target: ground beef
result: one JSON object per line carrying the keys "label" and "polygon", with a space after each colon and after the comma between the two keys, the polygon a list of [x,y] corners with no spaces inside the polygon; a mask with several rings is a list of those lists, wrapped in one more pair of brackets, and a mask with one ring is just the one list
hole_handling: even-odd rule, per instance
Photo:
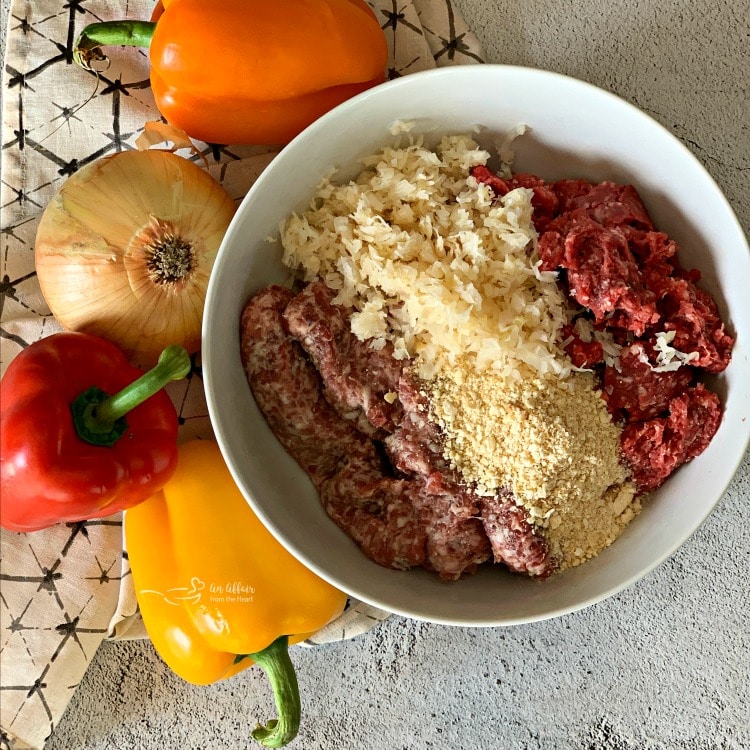
{"label": "ground beef", "polygon": [[729,363],[734,340],[724,329],[716,304],[711,296],[688,279],[676,277],[669,277],[660,282],[661,297],[658,304],[664,324],[664,331],[676,331],[672,346],[682,351],[696,351],[699,357],[691,362],[693,366],[702,368],[712,373],[722,372]]}
{"label": "ground beef", "polygon": [[677,244],[664,233],[656,231],[641,200],[632,186],[621,186],[606,182],[596,185],[580,180],[563,180],[552,184],[551,188],[558,198],[559,211],[547,224],[539,239],[538,247],[542,270],[564,270],[566,290],[578,303],[592,312],[595,321],[647,341],[658,331],[676,331],[673,347],[684,352],[698,351],[699,357],[690,364],[713,373],[721,372],[729,363],[734,340],[725,330],[714,301],[709,294],[695,285],[701,275],[695,270],[683,269],[676,258]]}
{"label": "ground beef", "polygon": [[[596,327],[607,332],[615,343],[623,347],[618,361],[605,366],[599,341],[584,342],[569,328],[565,330],[567,352],[576,367],[593,368],[599,375],[602,392],[611,413],[623,426],[622,451],[640,491],[656,489],[676,467],[703,451],[717,428],[721,417],[721,402],[704,388],[692,387],[702,371],[720,373],[729,365],[734,338],[726,332],[713,297],[695,285],[701,277],[697,270],[683,268],[677,258],[677,244],[664,233],[657,230],[636,190],[630,185],[572,179],[546,183],[538,178],[524,180],[540,197],[550,191],[556,200],[545,198],[540,212],[538,249],[542,271],[558,271],[561,288],[587,312]],[[654,367],[657,334],[674,334],[670,345],[679,352],[693,355],[688,365],[675,370]],[[499,179],[485,167],[473,169],[473,175],[499,195],[511,188],[512,180]]]}
{"label": "ground beef", "polygon": [[505,563],[510,570],[540,578],[546,578],[554,571],[555,565],[550,558],[549,549],[545,539],[540,534],[530,534],[528,530],[528,522],[525,511],[513,502],[512,496],[503,493],[496,496],[481,499],[483,525],[491,544],[496,561]]}
{"label": "ground beef", "polygon": [[559,207],[558,215],[563,215],[580,209],[586,212],[594,221],[607,228],[624,226],[625,225],[647,230],[653,229],[653,224],[644,205],[633,185],[619,185],[609,181],[593,183],[582,180],[561,180],[552,184],[551,189],[558,199]]}
{"label": "ground beef", "polygon": [[575,301],[593,313],[595,322],[600,323],[616,312],[620,326],[640,337],[649,326],[659,322],[653,293],[644,288],[639,276],[637,264],[624,236],[618,229],[608,229],[591,220],[586,224],[570,230],[565,239],[563,256],[559,266],[567,270],[568,292]]}
{"label": "ground beef", "polygon": [[[530,523],[526,511],[517,505],[511,492],[503,489],[493,496],[480,496],[465,484],[458,473],[444,457],[442,434],[436,423],[428,417],[428,401],[410,372],[406,370],[399,384],[399,396],[404,406],[405,416],[399,429],[386,439],[386,447],[395,465],[403,472],[421,477],[424,482],[427,493],[439,496],[442,502],[448,499],[451,518],[466,518],[472,523],[481,522],[485,537],[489,542],[495,562],[504,563],[511,571],[541,578],[547,577],[558,568],[559,562],[550,553],[549,546],[541,533]],[[471,537],[467,527],[463,534]]]}
{"label": "ground beef", "polygon": [[676,468],[698,455],[707,447],[719,426],[721,415],[721,405],[717,396],[699,384],[670,399],[667,416],[644,421],[631,421],[625,424],[622,436],[622,452],[631,467],[634,480],[641,491],[650,491],[660,486]]}
{"label": "ground beef", "polygon": [[693,382],[694,372],[690,367],[681,367],[673,371],[656,372],[650,367],[646,350],[644,344],[638,342],[631,345],[621,352],[617,366],[607,366],[604,370],[602,395],[606,402],[609,410],[615,419],[627,421],[644,421],[662,415],[668,410],[671,400],[685,390]]}
{"label": "ground beef", "polygon": [[287,451],[317,484],[333,476],[338,470],[350,451],[366,444],[366,440],[352,425],[343,421],[320,395],[320,380],[318,374],[297,343],[287,334],[281,314],[294,295],[290,290],[277,286],[272,286],[255,295],[246,306],[241,316],[241,355],[247,378],[256,401],[272,430]]}
{"label": "ground beef", "polygon": [[[373,357],[370,350],[353,342],[347,323],[350,311],[332,303],[332,295],[311,284],[298,295],[276,286],[264,290],[251,299],[243,313],[241,323],[241,350],[246,373],[256,401],[285,449],[306,470],[318,490],[323,507],[334,522],[351,537],[374,562],[399,570],[422,565],[449,581],[474,572],[479,565],[491,559],[506,563],[511,570],[535,576],[548,575],[555,567],[544,543],[508,493],[481,500],[462,484],[442,456],[439,429],[428,418],[425,398],[414,375],[397,362],[387,363],[380,351]],[[379,390],[396,388],[399,395],[399,423],[383,421],[372,400]],[[393,430],[385,439],[384,452],[373,438],[373,414],[378,433]],[[505,530],[498,528],[503,519],[511,525]]]}
{"label": "ground beef", "polygon": [[564,349],[574,366],[586,369],[590,369],[604,362],[604,351],[602,343],[594,339],[585,342],[576,332],[572,323],[564,326],[562,332],[564,344]]}
{"label": "ground beef", "polygon": [[675,266],[668,263],[670,259],[674,258],[677,251],[677,244],[664,233],[650,230],[644,230],[634,226],[625,225],[620,227],[628,242],[629,247],[634,256],[638,259],[641,272],[654,269],[658,270],[660,275],[667,276],[676,270]]}
{"label": "ground beef", "polygon": [[534,175],[523,173],[516,174],[509,178],[502,178],[491,172],[486,166],[480,165],[471,169],[471,174],[478,182],[488,185],[496,196],[502,196],[515,188],[527,188],[533,191],[531,202],[534,210],[533,221],[536,229],[541,232],[558,211],[558,198],[542,179]]}
{"label": "ground beef", "polygon": [[[374,436],[380,436],[394,430],[402,415],[402,409],[395,393],[403,365],[392,356],[392,347],[389,342],[380,350],[373,349],[367,342],[361,341],[350,331],[350,317],[353,310],[332,303],[336,293],[320,281],[310,284],[290,302],[283,314],[290,333],[297,339],[314,363],[325,383],[327,397],[341,415],[355,422],[359,430]],[[386,399],[387,394],[394,394],[391,401]]]}

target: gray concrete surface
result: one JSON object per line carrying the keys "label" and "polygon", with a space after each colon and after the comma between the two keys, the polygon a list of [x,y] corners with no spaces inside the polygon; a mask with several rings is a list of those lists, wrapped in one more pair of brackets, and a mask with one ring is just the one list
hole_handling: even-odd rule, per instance
{"label": "gray concrete surface", "polygon": [[[666,563],[628,591],[579,613],[529,626],[493,630],[455,629],[393,618],[357,640],[293,652],[303,694],[304,724],[294,747],[358,749],[647,750],[654,748],[709,750],[750,748],[749,687],[750,651],[748,584],[750,580],[750,454],[717,509],[694,537]],[[453,0],[484,43],[489,61],[535,66],[570,74],[612,90],[644,109],[682,139],[711,172],[731,202],[746,232],[750,226],[750,93],[747,86],[750,67],[749,1],[745,0],[580,0],[576,4],[550,0]],[[249,670],[223,684],[198,689],[182,682],[166,669],[147,642],[106,644],[97,655],[48,746],[49,750],[132,748],[171,750],[250,747],[249,727],[271,715],[272,697],[258,669]],[[6,28],[7,0],[2,0],[2,29]]]}

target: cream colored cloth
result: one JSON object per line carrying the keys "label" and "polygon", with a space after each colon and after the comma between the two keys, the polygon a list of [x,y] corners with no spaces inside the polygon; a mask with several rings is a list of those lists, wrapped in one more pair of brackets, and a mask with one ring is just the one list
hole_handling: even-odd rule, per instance
{"label": "cream colored cloth", "polygon": [[[33,249],[39,214],[67,176],[100,156],[132,148],[146,121],[158,119],[149,87],[147,58],[143,51],[123,48],[110,50],[111,66],[97,78],[71,63],[71,47],[78,33],[87,23],[122,18],[149,18],[153,3],[142,0],[64,2],[60,0],[15,0],[11,6],[3,80],[2,191],[0,366],[2,373],[21,348],[59,329],[40,292],[34,272]],[[102,639],[145,637],[123,548],[120,514],[103,520],[61,525],[28,535],[2,531],[0,567],[0,748],[40,748],[51,734]],[[387,35],[390,47],[389,76],[395,77],[442,65],[482,62],[479,44],[447,0],[371,0],[371,5]],[[238,202],[274,155],[268,148],[204,147],[210,171]],[[187,380],[171,386],[170,392],[181,416],[180,439],[212,435],[198,367]],[[387,617],[388,613],[352,600],[344,614],[310,639],[311,644],[352,638]]]}

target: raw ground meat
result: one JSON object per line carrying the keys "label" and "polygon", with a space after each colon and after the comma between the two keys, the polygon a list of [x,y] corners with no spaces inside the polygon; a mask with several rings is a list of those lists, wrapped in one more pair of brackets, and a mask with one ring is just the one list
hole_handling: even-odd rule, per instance
{"label": "raw ground meat", "polygon": [[[444,457],[442,432],[430,417],[429,403],[412,372],[393,357],[389,345],[377,351],[351,334],[350,309],[334,304],[335,293],[322,282],[313,282],[298,295],[278,286],[265,289],[250,300],[241,318],[241,350],[248,381],[259,406],[284,448],[309,475],[329,516],[373,561],[399,570],[421,565],[453,581],[491,559],[519,573],[543,579],[559,567],[543,535],[533,526],[510,492],[500,491],[491,498],[474,494]],[[471,174],[499,197],[518,187],[531,189],[541,271],[559,271],[559,283],[597,330],[605,330],[621,349],[617,364],[605,359],[601,341],[583,341],[571,324],[563,330],[567,352],[575,366],[594,370],[611,415],[622,424],[621,453],[640,492],[657,489],[676,468],[704,451],[722,420],[719,398],[697,382],[701,370],[718,374],[729,364],[734,339],[726,332],[713,298],[695,285],[701,275],[678,264],[676,243],[656,229],[633,186],[570,180],[548,183],[534,175],[518,174],[506,180],[480,165]],[[673,333],[671,347],[685,354],[694,352],[698,355],[676,369],[656,371],[657,335]]]}
{"label": "raw ground meat", "polygon": [[[329,517],[377,563],[400,570],[423,565],[448,581],[470,573],[489,559],[505,563],[511,570],[542,578],[556,569],[545,544],[508,493],[481,499],[464,487],[442,457],[440,430],[427,418],[427,404],[414,377],[395,358],[386,363],[384,354],[355,343],[347,324],[350,311],[332,303],[333,294],[313,283],[296,296],[284,288],[270,287],[252,298],[242,314],[241,337],[243,362],[253,394],[285,449],[309,473]],[[390,411],[388,421],[373,402],[395,387],[399,394],[399,412]],[[384,448],[392,463],[387,463],[372,436],[386,433]],[[362,429],[362,423],[372,417],[377,423]],[[319,373],[312,361],[323,364]],[[498,528],[503,521],[509,524],[507,529]],[[398,425],[391,420],[400,412]]]}
{"label": "raw ground meat", "polygon": [[644,421],[664,414],[668,410],[671,400],[682,392],[693,382],[695,371],[688,367],[681,367],[675,371],[655,372],[643,359],[647,354],[644,344],[637,341],[621,351],[617,367],[608,365],[604,369],[602,395],[607,403],[609,411],[615,419],[629,421]]}
{"label": "raw ground meat", "polygon": [[[664,233],[653,230],[644,230],[631,225],[622,225],[621,230],[627,239],[631,252],[639,260],[641,270],[652,269],[658,269],[661,275],[668,275],[676,270],[673,266],[666,265],[675,255],[678,249],[676,243]],[[697,281],[700,276],[698,272],[698,278],[692,279]]]}
{"label": "raw ground meat", "polygon": [[241,356],[248,381],[256,401],[270,427],[284,447],[317,484],[334,475],[350,451],[364,446],[366,441],[354,427],[341,419],[325,400],[320,398],[320,381],[317,373],[296,342],[290,338],[283,325],[282,312],[294,295],[290,290],[277,286],[272,286],[255,295],[244,309],[241,319]]}
{"label": "raw ground meat", "polygon": [[514,572],[523,573],[540,578],[545,578],[554,572],[555,566],[550,557],[548,546],[545,539],[537,534],[529,534],[525,511],[515,504],[511,496],[499,494],[495,497],[481,498],[482,519],[485,531],[489,538],[496,561],[502,561]]}
{"label": "raw ground meat", "polygon": [[617,314],[621,326],[639,337],[646,329],[659,321],[654,294],[643,287],[635,259],[630,250],[625,236],[618,229],[608,229],[590,219],[587,223],[571,228],[564,240],[564,248],[560,266],[567,270],[568,292],[575,301],[592,312],[596,323],[600,323],[612,314]]}
{"label": "raw ground meat", "polygon": [[421,476],[429,493],[436,495],[446,494],[454,491],[455,485],[450,478],[450,470],[447,463],[441,454],[441,438],[437,426],[427,420],[426,416],[416,412],[408,412],[398,429],[384,440],[385,449],[394,467],[403,474]]}
{"label": "raw ground meat", "polygon": [[537,231],[541,231],[558,211],[558,198],[542,179],[531,174],[521,173],[516,174],[509,178],[501,178],[492,172],[485,166],[480,165],[471,169],[471,174],[477,181],[488,185],[496,196],[502,196],[516,188],[527,188],[533,191],[531,202],[534,210],[533,217],[533,222]]}
{"label": "raw ground meat", "polygon": [[592,183],[582,180],[572,180],[566,179],[555,182],[550,186],[553,193],[558,197],[560,216],[579,209],[584,210],[598,223],[605,227],[613,227],[627,225],[647,230],[654,228],[648,213],[633,185],[619,185],[609,181],[598,183]]}
{"label": "raw ground meat", "polygon": [[650,491],[660,486],[677,467],[703,452],[717,430],[721,417],[721,405],[717,396],[699,384],[673,398],[669,403],[668,415],[642,422],[635,421],[625,424],[622,436],[622,453],[631,466],[634,481],[641,491]]}
{"label": "raw ground meat", "polygon": [[427,533],[411,498],[414,489],[408,481],[385,475],[380,457],[376,453],[373,445],[370,441],[365,449],[350,452],[342,469],[318,488],[322,504],[331,519],[359,545],[369,558],[382,565],[398,569],[406,569],[424,564],[426,556]]}
{"label": "raw ground meat", "polygon": [[402,366],[392,355],[392,347],[389,342],[382,350],[375,350],[352,334],[350,328],[350,317],[353,310],[332,303],[336,293],[320,281],[308,285],[287,306],[284,315],[289,331],[301,344],[314,363],[325,383],[328,398],[341,415],[356,422],[357,428],[373,436],[379,436],[392,431],[401,419],[402,409],[397,399],[391,404],[384,398],[387,393],[395,393]]}
{"label": "raw ground meat", "polygon": [[371,439],[357,430],[352,423],[342,418],[322,396],[322,384],[318,373],[297,342],[288,334],[283,319],[283,311],[294,296],[292,292],[280,287],[269,287],[255,295],[246,306],[241,316],[241,356],[251,390],[269,425],[285,449],[308,474],[319,492],[325,509],[334,521],[360,545],[367,555],[381,564],[399,568],[423,564],[426,553],[426,536],[407,492],[409,483],[387,475]]}
{"label": "raw ground meat", "polygon": [[[537,247],[543,271],[558,271],[561,288],[590,314],[594,326],[609,333],[615,343],[623,347],[617,365],[603,366],[603,351],[597,341],[584,342],[570,329],[565,329],[566,351],[575,366],[595,369],[600,376],[603,395],[614,418],[623,423],[622,451],[640,491],[656,489],[676,468],[705,449],[720,424],[721,402],[703,387],[693,387],[701,370],[719,374],[729,365],[734,338],[726,332],[713,297],[696,286],[701,274],[695,269],[683,269],[676,257],[677,244],[664,233],[657,231],[634,186],[609,182],[593,183],[575,178],[546,183],[538,178],[524,176],[518,181],[534,190],[534,198],[541,207],[535,224],[540,234]],[[655,362],[656,333],[675,333],[670,345],[683,354],[697,353],[690,363],[672,371],[655,372],[642,358]],[[471,172],[478,181],[486,183],[497,195],[503,195],[517,183],[497,177],[487,167],[477,167]]]}
{"label": "raw ground meat", "polygon": [[425,567],[435,571],[445,580],[455,580],[463,575],[473,573],[479,565],[489,560],[492,554],[490,544],[482,523],[478,518],[461,516],[453,511],[454,499],[452,495],[436,495],[429,493],[421,482],[413,481],[412,502],[420,517],[427,536],[427,543]]}
{"label": "raw ground meat", "polygon": [[604,352],[603,345],[598,341],[594,339],[590,341],[584,341],[576,332],[573,324],[568,324],[562,328],[562,335],[564,343],[564,349],[574,366],[587,369],[591,369],[595,366],[604,362]]}
{"label": "raw ground meat", "polygon": [[441,435],[436,425],[427,419],[428,406],[426,397],[421,393],[417,382],[407,370],[399,383],[399,395],[404,406],[405,416],[399,429],[386,440],[386,447],[394,463],[401,471],[423,477],[427,493],[449,498],[452,516],[479,520],[489,541],[495,562],[504,563],[511,571],[541,578],[549,576],[558,566],[558,561],[551,557],[546,539],[529,523],[525,510],[516,505],[513,494],[505,490],[491,497],[479,496],[463,484],[457,472],[449,466],[443,455]]}
{"label": "raw ground meat", "polygon": [[662,282],[662,294],[658,303],[664,323],[664,331],[676,331],[672,345],[681,351],[697,351],[699,356],[690,363],[694,366],[702,368],[712,373],[723,372],[730,360],[734,339],[726,333],[715,302],[711,296],[688,279],[670,277]]}

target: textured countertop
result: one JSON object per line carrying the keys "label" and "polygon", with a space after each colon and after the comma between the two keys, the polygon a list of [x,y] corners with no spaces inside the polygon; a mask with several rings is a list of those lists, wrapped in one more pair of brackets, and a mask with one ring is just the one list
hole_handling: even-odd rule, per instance
{"label": "textured countertop", "polygon": [[[652,748],[733,749],[750,748],[750,631],[748,627],[750,566],[750,453],[720,503],[703,527],[668,561],[632,588],[584,611],[554,620],[508,629],[455,629],[393,617],[356,640],[292,652],[303,694],[304,717],[301,733],[293,748],[385,748],[646,750]],[[483,44],[488,61],[544,68],[575,76],[621,95],[662,123],[691,149],[723,189],[746,232],[750,226],[750,120],[748,0],[581,0],[575,4],[542,0],[453,0]],[[163,665],[147,641],[106,643],[97,654],[48,746],[48,750],[123,748],[237,748],[250,746],[249,727],[271,716],[272,697],[260,670],[252,669],[224,683],[201,689],[182,682]],[[7,24],[8,2],[2,0],[2,30]]]}

